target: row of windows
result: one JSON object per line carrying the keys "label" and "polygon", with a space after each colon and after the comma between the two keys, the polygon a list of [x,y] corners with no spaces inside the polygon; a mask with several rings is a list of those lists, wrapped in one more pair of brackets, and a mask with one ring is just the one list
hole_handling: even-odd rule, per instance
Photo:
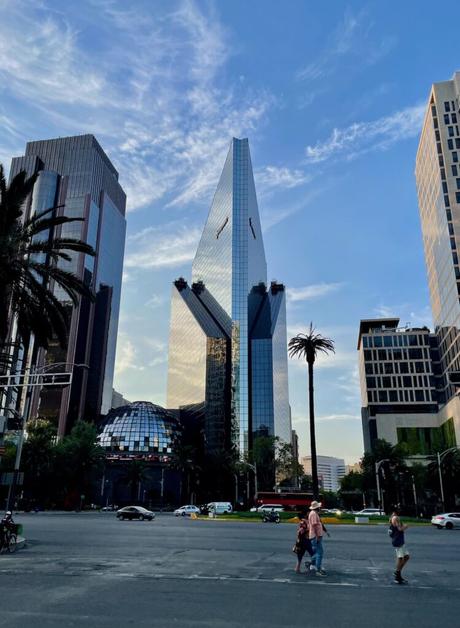
{"label": "row of windows", "polygon": [[381,363],[377,362],[378,363],[365,363],[365,371],[366,375],[391,374],[426,373],[430,373],[430,362],[385,362]]}
{"label": "row of windows", "polygon": [[387,335],[379,336],[377,335],[363,336],[363,345],[365,348],[380,347],[391,347],[424,346],[428,344],[428,340],[427,336],[400,333],[395,335]]}
{"label": "row of windows", "polygon": [[449,123],[456,124],[457,122],[457,115],[456,113],[452,113],[449,117],[449,114],[444,114],[444,123],[447,125],[451,124]]}
{"label": "row of windows", "polygon": [[371,360],[377,361],[388,360],[411,360],[430,359],[429,351],[426,347],[424,348],[396,349],[364,349],[364,357],[366,361]]}
{"label": "row of windows", "polygon": [[392,390],[388,391],[384,390],[378,391],[368,391],[368,403],[390,403],[421,402],[431,402],[437,400],[436,393],[435,391],[425,390]]}
{"label": "row of windows", "polygon": [[427,375],[406,375],[402,376],[390,376],[376,377],[370,376],[366,377],[366,385],[368,389],[379,388],[414,388],[419,387],[426,388],[435,387],[435,378],[432,376],[428,377]]}
{"label": "row of windows", "polygon": [[[454,101],[444,101],[444,109],[446,113],[451,112],[449,111],[455,112],[455,106]],[[436,109],[434,109],[435,113],[436,111]],[[436,115],[436,114],[437,113],[433,114]],[[433,110],[433,106],[432,109]]]}

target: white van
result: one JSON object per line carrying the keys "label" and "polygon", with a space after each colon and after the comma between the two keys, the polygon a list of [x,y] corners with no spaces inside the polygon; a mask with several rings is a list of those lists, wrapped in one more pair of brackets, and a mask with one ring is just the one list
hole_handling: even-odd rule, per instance
{"label": "white van", "polygon": [[212,513],[216,515],[221,514],[228,514],[232,512],[232,507],[231,503],[227,502],[212,502],[207,504],[208,509],[210,513]]}

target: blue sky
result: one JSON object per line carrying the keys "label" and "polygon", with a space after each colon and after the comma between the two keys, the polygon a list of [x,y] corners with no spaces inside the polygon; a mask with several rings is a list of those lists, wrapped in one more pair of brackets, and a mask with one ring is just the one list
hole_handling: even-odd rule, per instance
{"label": "blue sky", "polygon": [[[270,278],[284,282],[288,289],[288,335],[296,334],[313,321],[319,332],[336,340],[337,355],[319,360],[316,377],[318,452],[355,461],[362,455],[362,444],[356,342],[360,318],[399,314],[402,323],[431,324],[414,177],[414,162],[424,105],[432,82],[449,79],[460,66],[458,55],[459,5],[452,3],[441,21],[436,21],[432,2],[332,2],[258,0],[225,2],[88,0],[77,3],[45,1],[0,0],[0,161],[8,166],[12,156],[22,154],[27,140],[93,132],[120,171],[120,180],[128,195],[128,229],[115,386],[131,400],[146,399],[165,404],[170,285],[177,276],[190,277],[191,263],[231,137],[249,137]],[[300,435],[301,453],[308,453],[308,433],[305,365],[290,361],[290,393],[294,426]]]}

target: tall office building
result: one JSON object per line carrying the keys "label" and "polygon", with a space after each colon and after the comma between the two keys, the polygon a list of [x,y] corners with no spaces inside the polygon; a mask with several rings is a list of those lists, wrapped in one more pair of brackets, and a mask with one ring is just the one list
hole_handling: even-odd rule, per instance
{"label": "tall office building", "polygon": [[370,448],[375,438],[384,438],[393,443],[405,442],[411,453],[427,454],[460,444],[460,266],[459,259],[460,235],[460,72],[456,72],[451,80],[433,84],[429,96],[416,158],[415,172],[425,256],[434,326],[434,335],[425,329],[397,329],[399,319],[361,320],[358,348],[360,355],[363,427],[366,450]]}
{"label": "tall office building", "polygon": [[267,434],[279,436],[285,442],[291,443],[291,426],[288,397],[287,363],[286,308],[284,285],[273,282],[267,288],[267,269],[248,141],[233,138],[193,263],[191,287],[181,277],[173,286],[172,299],[168,383],[168,407],[197,415],[203,422],[207,449],[214,450],[228,447],[233,443],[242,455],[249,450],[254,436]]}
{"label": "tall office building", "polygon": [[460,380],[460,269],[458,253],[460,245],[460,129],[459,124],[460,72],[456,72],[452,80],[434,84],[431,90],[416,160],[416,177],[426,264],[434,325],[438,338],[443,376],[443,402],[448,402],[456,393]]}
{"label": "tall office building", "polygon": [[57,421],[59,435],[66,433],[75,421],[82,417],[95,418],[108,412],[111,407],[126,225],[125,214],[126,196],[118,181],[118,173],[93,135],[27,142],[25,155],[12,159],[10,179],[23,169],[29,176],[38,172],[38,177],[25,209],[26,216],[53,206],[57,207],[57,212],[69,217],[83,217],[84,221],[65,224],[56,232],[56,236],[78,238],[90,244],[96,251],[95,258],[77,253],[71,255],[71,261],[58,262],[64,269],[72,272],[93,288],[96,296],[94,304],[82,298],[78,307],[73,307],[66,294],[57,288],[54,293],[69,309],[71,324],[66,348],[51,346],[47,352],[40,350],[36,358],[38,365],[57,362],[85,364],[90,368],[75,368],[71,388],[38,390],[32,402],[32,412]]}
{"label": "tall office building", "polygon": [[[317,459],[318,477],[320,485],[323,490],[337,492],[340,488],[340,481],[344,476],[346,472],[344,459],[339,459],[334,457],[318,455]],[[301,457],[301,463],[307,476],[312,474],[311,456]]]}

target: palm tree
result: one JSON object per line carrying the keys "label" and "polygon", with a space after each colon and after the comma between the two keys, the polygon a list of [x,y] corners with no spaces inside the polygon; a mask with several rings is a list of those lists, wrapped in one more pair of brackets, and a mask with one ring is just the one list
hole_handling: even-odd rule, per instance
{"label": "palm tree", "polygon": [[318,499],[319,493],[316,446],[314,404],[314,363],[319,352],[326,353],[333,352],[335,354],[334,341],[321,335],[316,333],[312,323],[310,323],[310,328],[306,334],[299,334],[289,340],[289,353],[291,357],[305,358],[308,365],[309,401],[310,435],[312,474],[313,493],[316,500]]}
{"label": "palm tree", "polygon": [[91,288],[73,274],[60,267],[59,261],[72,261],[68,251],[90,255],[95,254],[91,246],[80,240],[56,236],[56,228],[69,222],[85,220],[81,218],[72,218],[57,215],[58,207],[51,207],[24,220],[23,208],[28,196],[32,191],[38,175],[34,174],[29,179],[24,171],[16,175],[7,187],[3,168],[0,164],[0,352],[5,353],[11,319],[16,316],[18,334],[24,342],[33,334],[36,346],[47,348],[50,340],[56,336],[61,346],[65,346],[69,322],[69,308],[55,296],[54,287],[62,288],[73,304],[77,306],[80,295],[93,299]]}

